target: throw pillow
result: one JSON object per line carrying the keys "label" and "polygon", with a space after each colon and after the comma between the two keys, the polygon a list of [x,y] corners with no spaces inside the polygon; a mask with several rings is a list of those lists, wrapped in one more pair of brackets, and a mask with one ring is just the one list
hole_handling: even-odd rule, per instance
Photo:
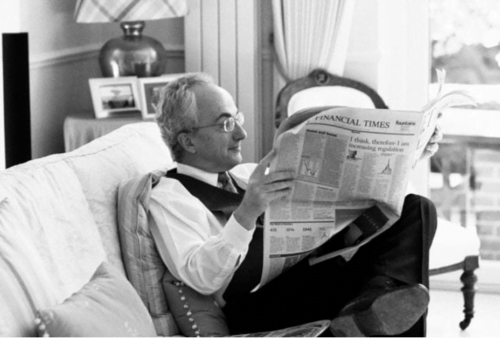
{"label": "throw pillow", "polygon": [[92,337],[118,337],[141,336],[154,337],[156,334],[152,320],[147,310],[131,284],[127,281],[126,277],[110,264],[103,262],[97,269],[90,281],[61,304],[54,307],[38,311],[35,321],[40,336],[54,336],[71,337],[75,336]]}
{"label": "throw pillow", "polygon": [[162,336],[173,336],[178,334],[179,330],[172,315],[169,310],[162,285],[162,278],[167,269],[158,252],[150,230],[148,224],[149,200],[152,188],[166,172],[164,171],[157,171],[151,173],[135,177],[121,183],[118,192],[118,204],[117,208],[118,230],[123,261],[128,279],[134,287],[151,315],[156,329],[157,335]]}
{"label": "throw pillow", "polygon": [[221,309],[215,301],[213,297],[209,295],[203,295],[193,289],[175,278],[167,271],[163,280],[163,286],[170,310],[171,311],[182,334],[189,337],[195,336],[210,337],[231,336],[226,323],[226,319]]}

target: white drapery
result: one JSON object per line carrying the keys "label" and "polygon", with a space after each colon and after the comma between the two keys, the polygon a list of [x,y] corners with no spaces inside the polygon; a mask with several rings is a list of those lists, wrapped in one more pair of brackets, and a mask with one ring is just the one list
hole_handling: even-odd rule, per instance
{"label": "white drapery", "polygon": [[274,38],[274,45],[278,70],[287,82],[305,76],[312,70],[319,67],[324,69],[333,74],[341,76],[343,75],[353,11],[355,0],[273,0]]}

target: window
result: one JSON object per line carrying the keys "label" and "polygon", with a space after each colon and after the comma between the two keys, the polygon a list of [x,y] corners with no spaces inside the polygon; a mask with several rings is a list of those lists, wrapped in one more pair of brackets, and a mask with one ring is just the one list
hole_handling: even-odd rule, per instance
{"label": "window", "polygon": [[445,137],[438,153],[431,161],[431,198],[437,206],[440,216],[463,225],[475,224],[481,240],[481,259],[500,261],[500,1],[478,0],[429,0],[429,7],[431,50],[431,74],[430,95],[437,93],[435,68],[446,70],[446,80],[445,91],[456,89],[464,89],[471,93],[478,101],[478,107],[465,107],[444,112],[442,121]]}

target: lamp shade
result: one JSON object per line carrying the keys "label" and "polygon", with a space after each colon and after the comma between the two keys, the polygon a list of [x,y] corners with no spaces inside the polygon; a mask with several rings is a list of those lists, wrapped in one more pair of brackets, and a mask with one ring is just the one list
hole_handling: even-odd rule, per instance
{"label": "lamp shade", "polygon": [[143,21],[163,19],[169,18],[182,17],[186,15],[188,10],[186,0],[78,0],[75,10],[75,16],[76,22],[83,23],[127,22],[132,21]]}
{"label": "lamp shade", "polygon": [[141,77],[159,76],[165,72],[167,57],[167,52],[160,42],[142,34],[145,25],[145,21],[179,17],[185,16],[188,10],[186,0],[79,0],[76,5],[75,12],[75,20],[80,23],[95,23],[120,22],[124,35],[110,40],[101,48],[99,55],[99,62],[103,76],[108,77],[136,76]]}

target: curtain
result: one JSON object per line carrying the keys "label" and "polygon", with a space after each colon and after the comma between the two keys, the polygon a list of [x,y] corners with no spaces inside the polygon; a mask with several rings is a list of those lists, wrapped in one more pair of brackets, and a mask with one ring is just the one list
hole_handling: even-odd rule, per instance
{"label": "curtain", "polygon": [[353,11],[355,0],[273,0],[274,38],[274,45],[276,65],[281,75],[287,82],[307,75],[312,70],[319,67],[323,68],[331,73],[339,76],[343,75]]}

